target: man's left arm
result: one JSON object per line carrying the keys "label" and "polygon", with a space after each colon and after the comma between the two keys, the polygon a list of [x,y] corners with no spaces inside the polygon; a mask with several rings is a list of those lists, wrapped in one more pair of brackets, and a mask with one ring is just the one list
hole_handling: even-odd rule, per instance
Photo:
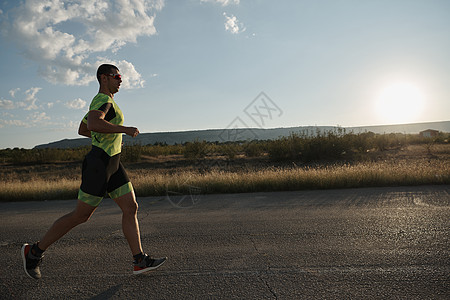
{"label": "man's left arm", "polygon": [[78,134],[86,137],[91,138],[91,131],[87,129],[87,124],[82,121],[84,120],[82,120],[79,127],[78,132]]}

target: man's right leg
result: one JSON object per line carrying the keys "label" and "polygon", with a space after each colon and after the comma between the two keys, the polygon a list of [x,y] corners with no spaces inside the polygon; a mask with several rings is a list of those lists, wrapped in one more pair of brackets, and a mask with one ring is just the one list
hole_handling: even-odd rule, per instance
{"label": "man's right leg", "polygon": [[76,226],[89,220],[90,217],[93,213],[97,207],[96,206],[92,206],[80,200],[78,200],[76,208],[71,212],[63,216],[57,220],[53,224],[41,240],[39,241],[38,246],[41,250],[45,250],[52,244],[59,239]]}
{"label": "man's right leg", "polygon": [[[39,266],[42,259],[42,252],[46,250],[49,246],[66,234],[69,231],[76,226],[87,221],[95,210],[97,208],[79,200],[78,200],[76,209],[56,220],[44,236],[41,241],[34,245],[26,244],[22,245],[21,253],[26,274],[30,277],[37,279],[41,277]],[[38,246],[38,249],[34,248]]]}

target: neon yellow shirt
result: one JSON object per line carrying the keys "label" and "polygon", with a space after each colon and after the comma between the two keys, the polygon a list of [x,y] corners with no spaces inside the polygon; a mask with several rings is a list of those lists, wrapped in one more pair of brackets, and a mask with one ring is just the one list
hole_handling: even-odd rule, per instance
{"label": "neon yellow shirt", "polygon": [[[102,93],[98,93],[93,99],[90,105],[89,111],[97,110],[101,111],[105,113],[105,120],[113,124],[118,125],[123,125],[124,118],[122,112],[118,106],[112,98]],[[96,146],[104,150],[109,156],[113,156],[117,154],[121,153],[122,143],[122,133],[100,133],[91,131],[91,135],[92,145]],[[83,122],[87,124],[87,120],[88,112],[83,119]],[[108,103],[112,104],[111,105],[108,110]]]}

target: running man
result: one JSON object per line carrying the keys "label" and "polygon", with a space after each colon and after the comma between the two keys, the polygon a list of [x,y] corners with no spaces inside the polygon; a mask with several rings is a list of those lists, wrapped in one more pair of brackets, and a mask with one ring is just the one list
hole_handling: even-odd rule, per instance
{"label": "running man", "polygon": [[78,134],[92,138],[92,149],[85,157],[82,168],[82,180],[78,195],[77,206],[73,211],[57,219],[40,241],[33,244],[24,244],[21,249],[21,254],[25,271],[29,277],[37,279],[42,278],[39,266],[42,260],[44,251],[55,242],[76,226],[87,221],[99,205],[106,193],[116,202],[123,212],[122,219],[122,229],[131,251],[134,259],[133,263],[134,267],[133,274],[140,274],[158,268],[165,262],[167,258],[152,258],[142,250],[137,214],[138,206],[132,185],[120,161],[123,133],[136,138],[140,131],[134,127],[123,127],[123,114],[114,100],[114,94],[118,92],[122,80],[118,69],[115,65],[103,64],[97,69],[97,78],[100,84],[99,93],[93,98],[88,112],[80,124]]}

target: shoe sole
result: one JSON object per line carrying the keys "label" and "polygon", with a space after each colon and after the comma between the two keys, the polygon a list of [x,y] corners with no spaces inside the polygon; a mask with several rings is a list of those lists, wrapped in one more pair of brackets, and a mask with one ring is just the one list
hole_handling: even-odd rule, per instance
{"label": "shoe sole", "polygon": [[26,259],[25,248],[28,246],[32,247],[28,244],[24,244],[21,249],[21,255],[23,262],[24,270],[27,276],[33,279],[37,279],[33,277],[28,273],[28,272],[26,268]]}
{"label": "shoe sole", "polygon": [[166,262],[167,258],[164,261],[158,265],[153,267],[149,267],[138,271],[133,271],[133,275],[136,275],[148,272],[154,270],[158,268],[164,264]]}

